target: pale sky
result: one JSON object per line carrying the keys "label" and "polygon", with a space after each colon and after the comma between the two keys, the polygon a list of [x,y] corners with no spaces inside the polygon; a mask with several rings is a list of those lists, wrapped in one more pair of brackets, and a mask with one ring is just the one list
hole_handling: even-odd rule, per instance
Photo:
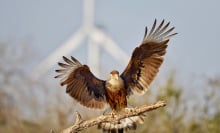
{"label": "pale sky", "polygon": [[[171,25],[176,27],[175,32],[178,32],[178,35],[172,38],[169,44],[168,50],[162,70],[164,71],[176,69],[179,74],[189,78],[194,75],[199,76],[207,75],[210,76],[220,75],[220,51],[220,45],[219,41],[220,35],[220,0],[181,0],[142,0],[136,1],[120,0],[122,1],[114,0],[105,1],[103,0],[95,0],[95,23],[105,29],[116,43],[130,55],[133,50],[142,40],[144,33],[145,26],[151,27],[155,17],[159,22],[163,19],[171,22]],[[16,44],[31,37],[31,43],[35,48],[37,55],[37,59],[34,63],[36,65],[53,51],[80,28],[82,21],[82,8],[83,0],[39,0],[35,1],[25,0],[0,0],[0,41],[3,42],[11,41]],[[83,57],[86,53],[83,46],[78,50],[70,54],[76,57],[84,63],[86,63],[86,61]],[[111,58],[110,67],[106,70],[110,71],[115,66],[122,71],[125,66],[116,65]]]}

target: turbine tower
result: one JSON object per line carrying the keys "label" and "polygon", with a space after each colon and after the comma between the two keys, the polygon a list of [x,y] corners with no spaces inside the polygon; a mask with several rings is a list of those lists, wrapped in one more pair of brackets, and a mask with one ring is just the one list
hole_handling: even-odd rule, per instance
{"label": "turbine tower", "polygon": [[126,64],[129,58],[127,54],[103,31],[99,28],[94,25],[94,0],[84,0],[84,5],[83,10],[84,8],[83,17],[83,24],[75,34],[74,34],[51,54],[38,65],[34,70],[35,76],[35,80],[39,78],[44,74],[54,65],[60,60],[62,56],[66,55],[72,51],[76,50],[79,47],[83,40],[88,38],[88,53],[87,57],[88,64],[93,72],[98,76],[100,76],[100,64],[99,60],[100,56],[100,47],[101,47],[113,57],[114,59],[123,64]]}

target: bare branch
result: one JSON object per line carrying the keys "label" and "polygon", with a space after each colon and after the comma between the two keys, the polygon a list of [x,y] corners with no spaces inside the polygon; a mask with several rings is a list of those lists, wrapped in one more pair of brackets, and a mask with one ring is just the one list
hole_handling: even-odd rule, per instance
{"label": "bare branch", "polygon": [[95,118],[93,118],[89,120],[82,120],[82,119],[79,113],[77,111],[76,114],[77,116],[74,124],[71,126],[67,128],[60,132],[63,133],[76,133],[92,126],[98,125],[100,123],[105,122],[109,122],[114,123],[122,119],[133,116],[137,116],[143,114],[143,113],[151,111],[157,109],[157,108],[166,106],[166,103],[163,101],[159,101],[155,103],[150,105],[144,105],[139,107],[133,108],[131,108],[131,111],[127,112],[128,111],[113,115],[109,114],[99,116]]}

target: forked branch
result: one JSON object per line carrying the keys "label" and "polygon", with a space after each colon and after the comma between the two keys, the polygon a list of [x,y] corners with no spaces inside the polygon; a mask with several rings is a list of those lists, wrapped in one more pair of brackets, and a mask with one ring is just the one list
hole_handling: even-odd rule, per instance
{"label": "forked branch", "polygon": [[155,103],[150,105],[144,105],[139,107],[133,108],[132,107],[132,111],[126,112],[121,113],[113,115],[113,116],[110,114],[102,115],[95,118],[93,118],[89,120],[82,120],[82,119],[79,113],[77,111],[76,114],[77,115],[76,118],[75,123],[71,126],[67,128],[60,132],[63,133],[76,133],[92,126],[98,125],[99,123],[106,122],[111,122],[113,123],[118,121],[124,118],[130,117],[133,116],[137,116],[146,112],[148,112],[157,109],[157,108],[166,106],[166,103],[163,101],[159,101]]}

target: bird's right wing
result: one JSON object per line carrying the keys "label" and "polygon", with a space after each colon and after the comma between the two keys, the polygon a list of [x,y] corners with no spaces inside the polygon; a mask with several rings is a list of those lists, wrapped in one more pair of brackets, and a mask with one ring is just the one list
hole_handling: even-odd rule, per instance
{"label": "bird's right wing", "polygon": [[73,57],[71,57],[71,60],[63,56],[64,61],[68,64],[60,63],[57,64],[65,69],[60,69],[55,72],[60,73],[60,75],[58,75],[54,78],[62,78],[60,84],[62,86],[66,85],[66,92],[75,99],[83,105],[87,107],[99,109],[105,108],[106,100],[105,81],[99,79],[94,76],[87,65],[81,65],[81,63]]}

